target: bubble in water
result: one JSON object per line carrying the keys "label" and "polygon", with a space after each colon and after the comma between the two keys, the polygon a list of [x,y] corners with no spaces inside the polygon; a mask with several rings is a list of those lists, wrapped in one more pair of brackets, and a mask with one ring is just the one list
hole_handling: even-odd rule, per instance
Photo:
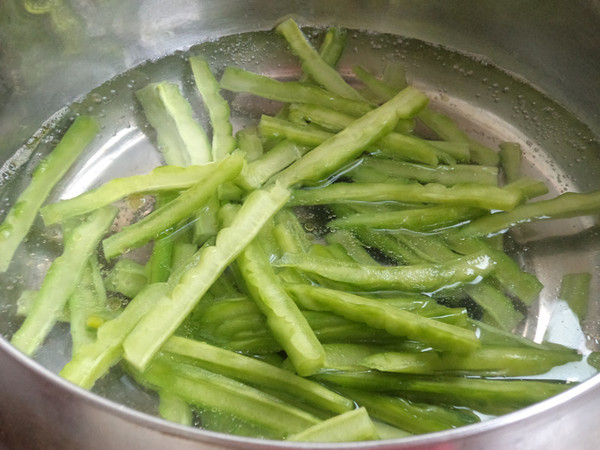
{"label": "bubble in water", "polygon": [[304,225],[305,230],[308,232],[313,232],[315,229],[315,225],[311,222],[306,222]]}
{"label": "bubble in water", "polygon": [[102,97],[99,93],[92,93],[90,97],[91,100],[95,103],[99,104],[101,103],[103,98]]}

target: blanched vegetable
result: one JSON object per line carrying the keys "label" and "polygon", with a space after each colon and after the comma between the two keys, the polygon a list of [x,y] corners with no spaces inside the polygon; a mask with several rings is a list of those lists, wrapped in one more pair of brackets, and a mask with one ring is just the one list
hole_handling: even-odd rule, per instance
{"label": "blanched vegetable", "polygon": [[62,254],[52,263],[34,300],[30,311],[25,321],[11,339],[12,344],[26,354],[31,356],[35,353],[50,331],[69,298],[75,291],[87,264],[101,239],[107,231],[116,215],[117,211],[115,207],[105,207],[94,212],[83,219],[78,224],[70,226],[65,237],[65,246]]}
{"label": "blanched vegetable", "polygon": [[[503,414],[555,395],[575,384],[566,379],[542,380],[554,367],[597,363],[594,352],[589,357],[557,343],[531,341],[520,334],[525,318],[544,286],[534,274],[526,273],[512,253],[519,248],[503,234],[522,223],[600,213],[600,193],[570,193],[536,202],[531,199],[549,193],[545,183],[521,173],[519,145],[503,141],[498,152],[475,141],[448,115],[438,112],[426,93],[408,83],[402,66],[390,60],[379,79],[371,67],[353,67],[357,79],[347,79],[335,67],[343,53],[346,31],[334,27],[326,31],[319,50],[291,18],[276,27],[303,69],[297,81],[281,81],[236,67],[211,67],[213,60],[190,49],[188,81],[150,81],[135,94],[167,165],[144,174],[118,178],[76,197],[40,207],[51,189],[98,129],[94,119],[78,117],[0,227],[0,268],[7,265],[39,209],[45,225],[63,226],[63,254],[53,261],[39,289],[22,292],[18,313],[26,319],[11,341],[26,354],[34,354],[57,321],[70,322],[73,347],[70,361],[60,370],[61,377],[89,390],[115,368],[153,393],[159,415],[169,421],[242,436],[310,442],[332,442],[381,439],[445,430],[479,422],[485,414]],[[590,274],[566,274],[561,295],[583,319],[590,286]],[[238,121],[248,96],[238,103],[238,92],[262,97],[278,111],[273,116],[262,111]],[[189,101],[179,88],[192,79],[199,94]],[[142,195],[148,206],[139,214],[128,211]],[[207,130],[197,121],[196,107],[207,109]],[[18,228],[16,242],[2,239]]]}
{"label": "blanched vegetable", "polygon": [[29,231],[40,208],[53,188],[69,169],[86,147],[97,134],[99,125],[95,119],[87,116],[79,116],[71,125],[59,143],[47,157],[39,163],[32,176],[31,181],[27,188],[23,191],[10,210],[0,226],[0,272],[5,272],[8,268],[14,254],[18,247]]}
{"label": "blanched vegetable", "polygon": [[157,132],[157,142],[167,164],[184,167],[190,165],[203,164],[211,161],[211,147],[206,133],[199,123],[194,119],[192,109],[188,101],[183,97],[178,86],[173,83],[162,82],[154,84],[150,84],[135,93],[143,108],[149,122]]}

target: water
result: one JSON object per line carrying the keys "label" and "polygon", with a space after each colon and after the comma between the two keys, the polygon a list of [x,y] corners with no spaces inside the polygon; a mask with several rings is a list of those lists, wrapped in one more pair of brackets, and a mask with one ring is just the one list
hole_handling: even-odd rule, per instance
{"label": "water", "polygon": [[[545,180],[550,188],[549,197],[567,191],[587,191],[599,188],[598,140],[576,117],[519,78],[498,69],[487,60],[457,53],[418,41],[390,35],[354,32],[349,34],[347,48],[339,64],[340,73],[353,80],[352,67],[358,63],[379,76],[386,62],[403,62],[410,83],[430,94],[433,107],[452,116],[465,131],[484,144],[495,147],[502,141],[518,142],[524,150],[524,172]],[[226,37],[142,65],[100,86],[80,101],[58,112],[0,169],[0,220],[4,216],[41,158],[50,151],[72,117],[81,114],[96,116],[101,124],[101,132],[53,192],[49,201],[73,197],[116,177],[146,173],[163,162],[154,144],[155,137],[134,97],[135,91],[148,83],[167,80],[177,83],[191,103],[197,118],[210,133],[208,118],[193,82],[187,60],[189,55],[203,55],[218,76],[227,64],[286,80],[297,78],[300,69],[297,61],[287,51],[281,39],[269,33],[257,33]],[[561,276],[569,272],[588,271],[593,274],[591,293],[599,292],[600,243],[597,221],[591,217],[523,225],[508,240],[508,250],[526,270],[536,275],[545,286],[538,301],[533,305],[518,332],[540,343],[545,338],[576,348],[585,354],[600,349],[600,306],[596,298],[592,298],[586,320],[580,325],[557,298]],[[21,246],[8,273],[0,275],[3,294],[0,306],[0,333],[8,339],[21,322],[16,316],[16,302],[23,290],[38,287],[51,261],[61,252],[60,230],[56,227],[47,228],[38,220],[26,242]],[[156,413],[155,401],[150,393],[140,392],[120,370],[115,370],[94,388],[101,395],[139,409]],[[281,105],[248,95],[223,92],[231,104],[233,125],[236,130],[255,122],[261,113],[274,114]],[[59,323],[35,358],[52,372],[58,372],[71,356],[68,328]],[[559,376],[582,381],[594,373],[585,363],[561,369]],[[314,29],[310,34],[317,43],[322,33]]]}

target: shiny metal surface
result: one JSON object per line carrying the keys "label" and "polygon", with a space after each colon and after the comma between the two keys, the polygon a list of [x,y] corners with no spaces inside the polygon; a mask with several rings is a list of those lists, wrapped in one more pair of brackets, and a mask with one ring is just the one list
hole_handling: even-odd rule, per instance
{"label": "shiny metal surface", "polygon": [[[11,177],[14,152],[53,114],[111,78],[139,64],[228,34],[269,29],[282,17],[292,13],[302,25],[319,27],[334,24],[354,29],[390,33],[418,39],[474,55],[476,61],[501,68],[539,90],[539,98],[527,97],[527,108],[517,109],[520,83],[510,84],[510,100],[494,101],[494,86],[475,77],[479,96],[473,95],[473,80],[466,80],[453,65],[440,72],[427,72],[427,64],[412,68],[416,81],[434,95],[439,107],[463,110],[461,118],[474,130],[491,127],[495,134],[490,139],[509,137],[522,140],[527,145],[530,170],[563,177],[552,185],[553,190],[599,188],[600,158],[598,140],[600,133],[600,34],[589,30],[600,30],[600,1],[519,0],[489,1],[330,0],[277,2],[225,0],[192,1],[180,0],[5,0],[0,2],[0,165],[2,174]],[[392,442],[318,446],[258,441],[229,437],[175,426],[75,388],[19,353],[0,338],[0,442],[14,449],[199,448],[291,448],[504,449],[508,448],[595,449],[600,439],[600,376],[594,378],[560,396],[501,418],[456,430]],[[564,122],[564,128],[539,126],[549,112],[545,96],[557,101],[554,111],[562,121],[560,105],[584,124]],[[9,293],[0,293],[0,333],[9,328],[10,305],[3,299]],[[545,325],[537,320],[544,312],[544,303],[524,333],[532,337],[545,333]],[[532,237],[524,229],[524,241],[552,239],[555,230],[549,229]],[[586,332],[598,338],[600,312],[596,306],[595,319]],[[567,241],[574,263],[581,257],[576,244]],[[586,255],[598,266],[598,244]],[[541,252],[534,266],[540,265],[553,278]],[[579,230],[593,229],[593,223],[578,223]],[[446,78],[459,80],[448,86]],[[537,156],[538,146],[547,156]],[[526,88],[523,95],[533,95]]]}

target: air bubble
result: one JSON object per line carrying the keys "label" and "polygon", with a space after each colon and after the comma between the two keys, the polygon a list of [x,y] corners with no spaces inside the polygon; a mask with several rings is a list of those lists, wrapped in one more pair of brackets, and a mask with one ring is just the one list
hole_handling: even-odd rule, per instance
{"label": "air bubble", "polygon": [[93,102],[98,104],[102,102],[103,98],[100,94],[96,93],[92,93],[90,97]]}

